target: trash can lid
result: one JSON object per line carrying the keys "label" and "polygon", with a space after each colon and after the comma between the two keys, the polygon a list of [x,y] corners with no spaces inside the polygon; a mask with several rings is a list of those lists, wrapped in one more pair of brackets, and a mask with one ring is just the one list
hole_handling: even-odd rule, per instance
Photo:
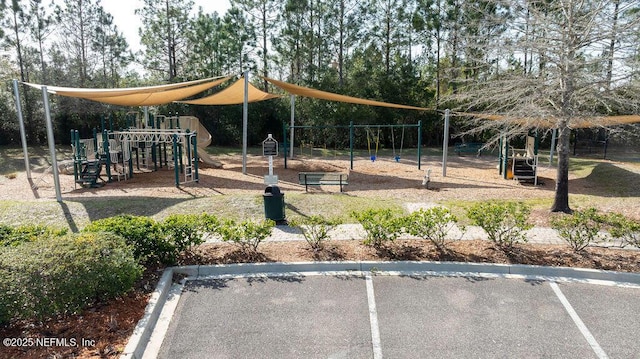
{"label": "trash can lid", "polygon": [[281,193],[280,189],[278,186],[274,185],[270,185],[266,187],[264,192],[265,194],[269,193],[273,195],[280,195]]}

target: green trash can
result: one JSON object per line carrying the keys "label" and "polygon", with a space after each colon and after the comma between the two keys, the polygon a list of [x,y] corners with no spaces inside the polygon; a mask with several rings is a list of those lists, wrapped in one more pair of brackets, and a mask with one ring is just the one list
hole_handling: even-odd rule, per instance
{"label": "green trash can", "polygon": [[265,215],[266,219],[270,219],[277,222],[285,221],[285,209],[284,194],[281,192],[279,187],[274,185],[270,185],[265,188],[263,196],[264,202]]}

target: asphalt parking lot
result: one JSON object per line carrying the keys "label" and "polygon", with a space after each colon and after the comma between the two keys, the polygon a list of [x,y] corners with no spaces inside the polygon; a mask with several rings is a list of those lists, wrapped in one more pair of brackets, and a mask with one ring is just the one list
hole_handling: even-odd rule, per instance
{"label": "asphalt parking lot", "polygon": [[178,296],[174,297],[175,308],[161,333],[154,332],[152,349],[145,352],[145,357],[172,358],[466,358],[637,358],[640,351],[640,289],[636,287],[612,286],[573,282],[477,277],[413,276],[361,274],[226,277],[187,281]]}

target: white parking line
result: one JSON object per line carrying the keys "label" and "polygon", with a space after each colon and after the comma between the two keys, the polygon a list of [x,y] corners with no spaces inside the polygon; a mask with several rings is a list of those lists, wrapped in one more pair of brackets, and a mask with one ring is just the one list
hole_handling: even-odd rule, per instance
{"label": "white parking line", "polygon": [[584,323],[580,318],[560,289],[557,283],[553,282],[549,282],[551,287],[578,328],[594,351],[597,356],[601,359],[605,359],[609,358],[607,354],[597,342],[595,338],[591,333]]}
{"label": "white parking line", "polygon": [[373,282],[371,274],[370,273],[365,275],[369,310],[370,321],[372,341],[373,351],[373,359],[383,359],[378,321]]}

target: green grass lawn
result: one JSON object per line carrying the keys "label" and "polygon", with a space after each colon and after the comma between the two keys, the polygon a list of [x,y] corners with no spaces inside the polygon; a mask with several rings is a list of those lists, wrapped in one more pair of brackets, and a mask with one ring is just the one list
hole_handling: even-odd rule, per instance
{"label": "green grass lawn", "polygon": [[[159,220],[173,213],[213,213],[221,217],[237,219],[260,219],[264,217],[263,200],[261,195],[226,195],[198,198],[152,198],[148,197],[94,198],[84,198],[58,203],[54,200],[0,200],[0,223],[11,224],[37,223],[70,228],[74,230],[81,229],[91,221],[124,213],[149,216]],[[632,203],[640,197],[640,160],[636,156],[634,161],[620,163],[586,158],[571,158],[570,172],[588,191],[578,194],[571,194],[571,202],[574,207],[602,206],[612,202]],[[287,193],[285,197],[287,218],[320,214],[329,217],[337,217],[347,222],[355,222],[350,212],[374,208],[388,208],[404,212],[404,204],[401,200],[378,197],[358,197],[347,194],[321,194]],[[0,147],[0,175],[8,177],[24,169],[21,147]],[[32,167],[43,170],[49,167],[47,147],[31,147],[30,152]],[[473,202],[456,200],[442,202],[463,220],[466,210]],[[544,210],[551,207],[552,198],[526,199],[533,209]],[[210,147],[207,152],[218,155],[238,155],[241,149]],[[62,146],[57,155],[59,160],[70,158],[70,148]],[[423,150],[424,156],[441,155],[441,149],[432,148]],[[259,155],[261,148],[250,148],[249,153]],[[386,149],[378,154],[391,155],[390,150]]]}

